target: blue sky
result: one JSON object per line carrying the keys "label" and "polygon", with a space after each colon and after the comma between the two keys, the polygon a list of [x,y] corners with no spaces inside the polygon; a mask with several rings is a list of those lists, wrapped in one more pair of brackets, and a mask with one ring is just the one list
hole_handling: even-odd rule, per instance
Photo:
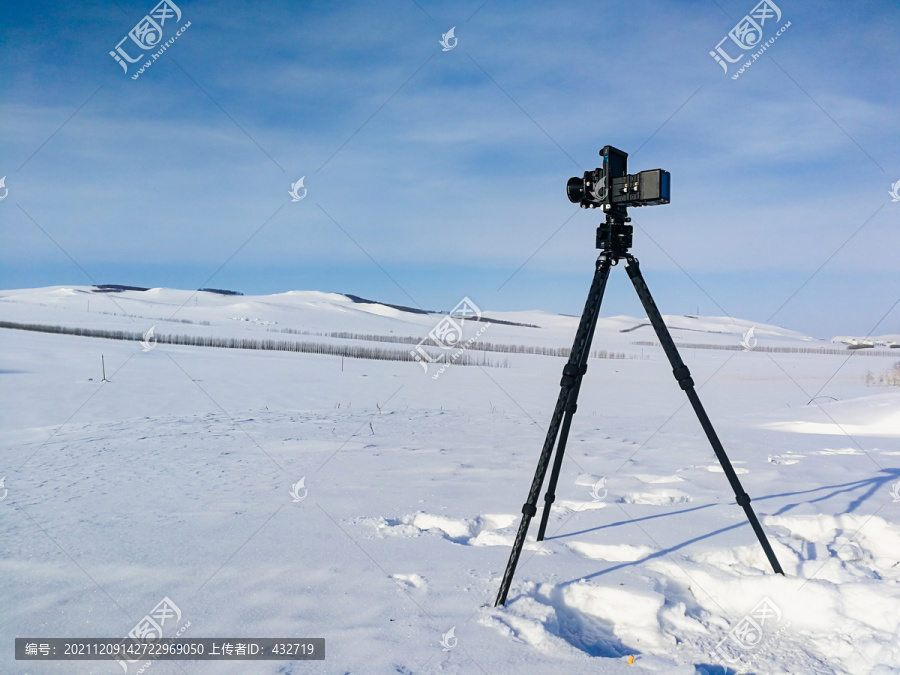
{"label": "blue sky", "polygon": [[[818,336],[900,332],[900,277],[898,266],[900,206],[888,193],[900,176],[896,63],[900,10],[895,2],[777,2],[782,16],[763,25],[765,41],[789,21],[791,26],[737,79],[731,79],[744,57],[725,74],[709,53],[756,3],[743,1],[546,3],[393,1],[384,3],[178,2],[182,17],[163,26],[165,41],[189,21],[189,28],[136,80],[130,78],[144,59],[124,72],[108,53],[156,3],[152,2],[18,3],[0,15],[0,174],[10,191],[0,204],[0,288],[106,283],[189,288],[208,286],[262,294],[302,288],[353,294],[444,311],[467,295],[483,308],[580,313],[593,270],[596,212],[579,210],[565,198],[565,180],[597,165],[599,148],[608,143],[627,151],[631,171],[662,167],[672,172],[672,204],[633,210],[636,254],[663,313],[724,315],[777,324]],[[602,314],[642,314],[626,276],[617,269],[608,289]],[[308,194],[292,203],[287,190],[303,175]],[[442,52],[440,36],[454,26],[458,43]]]}

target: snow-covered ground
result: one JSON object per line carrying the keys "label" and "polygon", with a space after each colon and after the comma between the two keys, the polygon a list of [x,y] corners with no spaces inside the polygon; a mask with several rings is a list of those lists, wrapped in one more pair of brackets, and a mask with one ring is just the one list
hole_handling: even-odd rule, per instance
{"label": "snow-covered ground", "polygon": [[[155,662],[149,672],[168,673],[765,673],[900,673],[900,389],[866,384],[865,374],[886,372],[900,357],[886,346],[838,355],[808,351],[845,348],[773,326],[716,317],[666,317],[677,343],[736,347],[754,327],[750,350],[683,348],[702,398],[787,574],[773,575],[667,363],[655,337],[642,317],[603,317],[593,347],[623,353],[629,358],[590,360],[545,542],[527,541],[506,607],[492,607],[558,391],[562,357],[500,352],[510,367],[451,366],[435,380],[436,366],[307,354],[157,344],[148,352],[137,342],[1,329],[0,531],[1,673],[122,673],[116,662],[16,662],[12,650],[14,637],[122,637],[166,596],[182,613],[162,630],[185,637],[325,637],[326,661]],[[83,286],[0,292],[0,320],[81,328],[198,335],[381,344],[312,334],[339,331],[421,339],[442,319],[312,291],[250,297],[160,289],[100,295]],[[541,327],[465,322],[467,336],[486,326],[480,342],[568,348],[578,319],[541,313],[484,311],[484,317]],[[804,347],[805,353],[762,351],[766,347]],[[109,381],[101,383],[101,353]],[[382,343],[405,352],[410,344]]]}

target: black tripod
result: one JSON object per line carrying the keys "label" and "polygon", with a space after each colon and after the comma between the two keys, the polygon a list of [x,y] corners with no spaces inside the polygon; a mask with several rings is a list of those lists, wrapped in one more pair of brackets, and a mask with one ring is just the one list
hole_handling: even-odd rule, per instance
{"label": "black tripod", "polygon": [[640,271],[638,261],[628,251],[632,245],[633,227],[627,224],[631,219],[619,212],[607,213],[606,224],[599,227],[597,233],[597,248],[601,249],[593,280],[568,362],[563,370],[560,393],[545,440],[527,500],[522,508],[523,515],[503,578],[495,607],[505,603],[531,520],[537,513],[537,502],[557,437],[559,442],[554,459],[537,539],[543,541],[556,489],[572,418],[577,408],[577,400],[583,376],[586,371],[590,348],[611,266],[624,257],[627,272],[672,367],[675,378],[687,396],[736,496],[737,503],[741,505],[774,571],[783,575],[782,569],[750,504],[750,497],[746,494],[700,401],[688,369],[681,358]]}

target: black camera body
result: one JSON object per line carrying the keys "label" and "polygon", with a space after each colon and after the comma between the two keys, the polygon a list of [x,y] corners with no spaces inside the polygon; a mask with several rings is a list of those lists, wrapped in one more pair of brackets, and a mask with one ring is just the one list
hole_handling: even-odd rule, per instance
{"label": "black camera body", "polygon": [[599,152],[603,159],[603,166],[592,171],[585,171],[583,178],[571,177],[567,183],[567,195],[570,201],[586,209],[601,208],[606,215],[605,221],[597,229],[596,248],[612,253],[617,259],[631,248],[633,240],[633,227],[629,224],[631,219],[627,214],[627,207],[633,207],[670,204],[670,172],[660,169],[649,170],[630,175],[627,170],[627,153],[608,145]]}
{"label": "black camera body", "polygon": [[583,208],[600,208],[607,212],[619,210],[619,207],[660,205],[670,203],[670,172],[660,169],[647,170],[636,174],[627,174],[627,153],[608,145],[599,152],[603,159],[603,166],[592,171],[585,171],[583,178],[571,177],[567,184],[567,195],[570,201],[578,204]]}

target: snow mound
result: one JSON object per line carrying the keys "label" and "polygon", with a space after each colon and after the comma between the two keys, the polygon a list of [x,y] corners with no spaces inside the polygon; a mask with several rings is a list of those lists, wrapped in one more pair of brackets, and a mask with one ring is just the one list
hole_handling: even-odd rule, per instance
{"label": "snow mound", "polygon": [[860,455],[864,454],[861,450],[854,448],[848,448],[842,448],[832,449],[826,448],[816,453],[820,455]]}
{"label": "snow mound", "polygon": [[692,497],[685,492],[675,489],[664,489],[656,492],[633,492],[624,494],[619,501],[622,503],[642,505],[652,505],[657,506],[687,503],[692,501]]}
{"label": "snow mound", "polygon": [[398,585],[406,590],[410,590],[414,589],[419,590],[423,590],[427,589],[427,582],[422,576],[416,573],[412,573],[408,574],[394,574],[390,576],[398,583]]}
{"label": "snow mound", "polygon": [[[705,467],[707,471],[714,473],[724,473],[724,469],[721,465],[717,463],[718,464],[712,464]],[[741,467],[733,466],[735,473],[740,475],[743,474],[748,474],[749,470]],[[741,463],[742,462],[736,461],[732,462],[733,465]]]}
{"label": "snow mound", "polygon": [[617,545],[605,545],[580,542],[574,542],[567,545],[575,552],[587,558],[612,562],[632,562],[643,559],[657,551],[657,549],[647,546],[637,546],[621,544]]}
{"label": "snow mound", "polygon": [[564,509],[576,512],[591,510],[602,509],[606,507],[606,503],[598,500],[591,501],[565,500],[560,500],[554,501],[552,514],[559,509]]}
{"label": "snow mound", "polygon": [[772,527],[784,527],[791,539],[802,543],[804,559],[798,572],[802,576],[815,574],[817,578],[829,579],[836,583],[864,578],[873,579],[888,577],[900,581],[900,528],[878,516],[872,515],[843,514],[839,516],[771,516],[766,518],[766,524]]}
{"label": "snow mound", "polygon": [[[473,519],[455,518],[441,515],[420,512],[397,519],[369,519],[375,526],[377,532],[383,536],[417,537],[427,532],[437,534],[454,543],[471,546],[512,546],[514,539],[513,526],[518,522],[518,516],[507,514],[485,514]],[[525,542],[525,549],[544,554],[551,553],[541,543],[533,540]]]}
{"label": "snow mound", "polygon": [[628,646],[639,644],[656,651],[662,651],[675,645],[675,638],[659,630],[659,616],[665,604],[665,596],[655,592],[639,592],[581,581],[576,583],[563,585],[545,584],[530,587],[526,593],[510,601],[504,609],[482,619],[483,624],[502,630],[541,651],[563,655],[578,650],[591,656],[620,657],[635,653],[635,648]]}
{"label": "snow mound", "polygon": [[[723,672],[895,674],[900,660],[900,627],[895,620],[900,610],[900,527],[874,515],[845,514],[840,516],[774,516],[766,518],[766,526],[776,532],[771,542],[788,576],[772,575],[757,544],[728,549],[716,548],[676,559],[670,556],[654,556],[641,567],[653,577],[624,587],[611,581],[582,579],[559,583],[524,583],[515,587],[506,606],[482,615],[481,622],[546,653],[562,655],[572,648],[590,656],[619,657],[638,654],[635,665],[660,665],[660,672],[710,673]],[[647,547],[569,543],[571,550],[591,559],[615,561],[633,560],[656,551]]]}
{"label": "snow mound", "polygon": [[808,406],[790,413],[789,418],[761,424],[761,428],[793,433],[844,436],[869,436],[900,437],[900,393],[881,394]]}
{"label": "snow mound", "polygon": [[652,484],[660,484],[678,482],[682,482],[684,479],[676,475],[662,475],[638,474],[634,474],[633,477],[642,482]]}
{"label": "snow mound", "polygon": [[800,459],[805,457],[802,455],[791,453],[780,455],[769,455],[767,459],[768,462],[778,465],[793,465],[799,463]]}

